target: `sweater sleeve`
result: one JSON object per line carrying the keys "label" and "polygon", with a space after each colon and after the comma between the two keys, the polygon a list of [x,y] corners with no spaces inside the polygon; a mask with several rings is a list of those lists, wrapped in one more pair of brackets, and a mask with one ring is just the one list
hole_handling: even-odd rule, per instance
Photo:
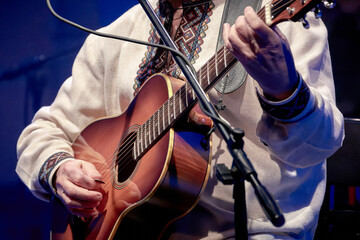
{"label": "sweater sleeve", "polygon": [[263,115],[257,126],[257,134],[261,140],[268,148],[273,157],[280,161],[295,167],[303,168],[315,165],[329,157],[341,146],[344,136],[343,116],[336,106],[335,101],[335,95],[330,56],[327,39],[327,32],[325,26],[322,21],[314,18],[314,16],[309,14],[308,20],[310,24],[310,29],[304,29],[300,23],[285,22],[279,25],[280,29],[284,33],[288,40],[295,60],[296,68],[303,78],[309,87],[311,96],[314,100],[312,105],[312,109],[307,109],[307,115],[293,122],[288,122],[275,119],[264,111]]}
{"label": "sweater sleeve", "polygon": [[[72,76],[64,82],[51,106],[41,108],[34,117],[31,124],[25,128],[19,138],[17,148],[18,160],[16,171],[21,179],[25,184],[33,193],[37,197],[44,200],[49,200],[51,191],[40,182],[45,178],[39,175],[40,171],[47,176],[51,175],[51,170],[62,160],[68,159],[73,156],[72,143],[84,127],[92,121],[97,118],[105,116],[104,98],[103,89],[103,58],[101,48],[102,41],[94,36],[89,36],[75,60],[73,67]],[[61,157],[56,157],[56,153]]]}

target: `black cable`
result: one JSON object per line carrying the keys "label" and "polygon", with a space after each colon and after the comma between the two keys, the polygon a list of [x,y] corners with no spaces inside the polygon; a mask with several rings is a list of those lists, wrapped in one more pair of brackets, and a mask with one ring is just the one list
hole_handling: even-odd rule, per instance
{"label": "black cable", "polygon": [[46,0],[47,6],[50,11],[55,17],[64,22],[74,27],[86,32],[102,37],[115,39],[143,45],[161,48],[170,51],[183,59],[194,74],[196,75],[196,71],[190,62],[186,57],[186,56],[177,50],[163,45],[152,43],[134,39],[121,36],[112,34],[109,34],[97,31],[90,29],[66,19],[55,12],[51,5],[50,0]]}

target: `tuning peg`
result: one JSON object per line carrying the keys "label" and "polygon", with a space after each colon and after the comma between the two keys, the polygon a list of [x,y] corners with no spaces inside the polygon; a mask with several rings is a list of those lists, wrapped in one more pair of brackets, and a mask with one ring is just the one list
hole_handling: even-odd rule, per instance
{"label": "tuning peg", "polygon": [[305,29],[309,29],[310,26],[307,20],[306,19],[306,14],[304,17],[299,20],[301,21],[303,26]]}
{"label": "tuning peg", "polygon": [[335,0],[323,0],[324,6],[329,9],[333,9],[335,6],[336,5]]}
{"label": "tuning peg", "polygon": [[318,4],[315,8],[314,13],[315,13],[315,17],[318,19],[322,17],[322,10],[321,10],[319,5]]}

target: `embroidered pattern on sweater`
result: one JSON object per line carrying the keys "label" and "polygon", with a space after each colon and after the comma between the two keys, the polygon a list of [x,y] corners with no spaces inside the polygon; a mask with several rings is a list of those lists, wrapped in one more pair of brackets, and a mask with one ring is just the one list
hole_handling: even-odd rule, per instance
{"label": "embroidered pattern on sweater", "polygon": [[[184,9],[184,13],[180,25],[174,38],[174,42],[178,48],[189,60],[193,65],[199,57],[199,55],[202,50],[201,45],[203,44],[206,33],[215,4],[211,2],[207,6],[207,4],[200,5],[190,9]],[[141,63],[135,80],[134,89],[136,94],[143,83],[154,74],[160,72],[176,78],[179,77],[181,72],[175,61],[171,58],[170,64],[167,64],[167,60],[170,53],[167,51],[162,51],[161,55],[155,59],[154,58],[158,52],[157,48],[149,46]],[[160,43],[160,37],[152,24],[151,26],[148,41],[152,43]],[[165,20],[159,15],[159,10],[157,7],[156,12],[163,24]]]}
{"label": "embroidered pattern on sweater", "polygon": [[40,170],[39,176],[39,180],[41,185],[47,192],[51,193],[51,183],[49,183],[49,177],[50,173],[55,166],[60,162],[63,160],[70,158],[72,158],[71,154],[70,154],[66,152],[59,152],[50,156],[45,162],[42,166]]}

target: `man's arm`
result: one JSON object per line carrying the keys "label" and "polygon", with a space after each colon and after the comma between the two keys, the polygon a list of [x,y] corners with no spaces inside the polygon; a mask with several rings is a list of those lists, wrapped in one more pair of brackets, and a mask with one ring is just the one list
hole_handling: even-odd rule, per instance
{"label": "man's arm", "polygon": [[294,167],[308,167],[319,163],[332,154],[341,146],[344,135],[343,122],[343,116],[336,106],[330,59],[325,26],[319,21],[309,16],[308,20],[312,23],[310,30],[302,29],[301,24],[288,22],[283,26],[288,37],[295,55],[291,53],[288,41],[278,30],[274,31],[265,24],[255,13],[251,8],[246,8],[243,16],[239,17],[233,26],[225,25],[223,36],[226,46],[243,65],[248,72],[258,83],[263,93],[258,92],[260,103],[264,110],[264,114],[258,124],[257,134],[267,146],[273,157]]}

